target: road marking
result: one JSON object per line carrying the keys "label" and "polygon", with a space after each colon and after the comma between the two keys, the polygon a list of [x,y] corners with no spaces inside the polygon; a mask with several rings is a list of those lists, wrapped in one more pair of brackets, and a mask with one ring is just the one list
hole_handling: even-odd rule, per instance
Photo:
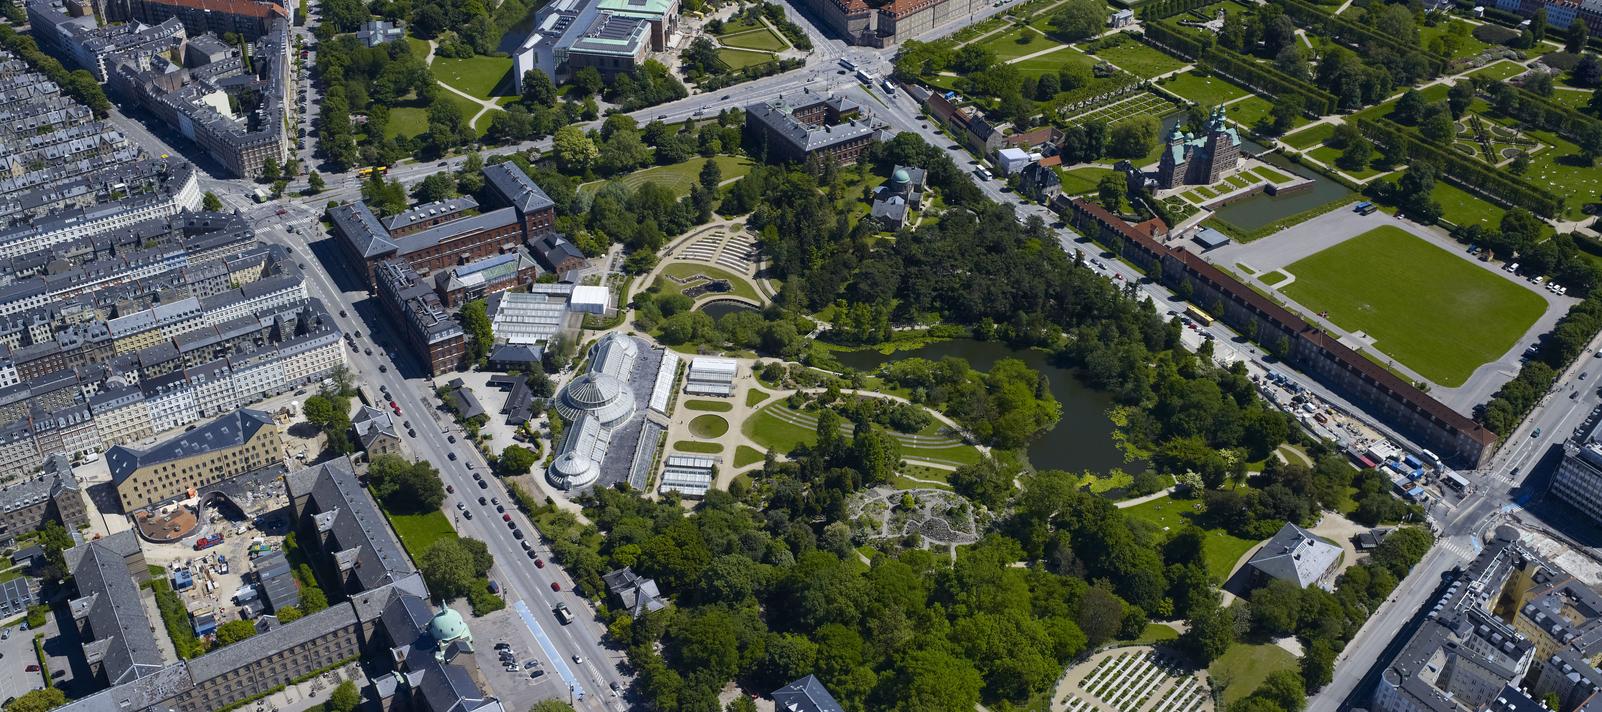
{"label": "road marking", "polygon": [[513,606],[533,634],[543,650],[556,668],[559,675],[574,693],[576,699],[582,700],[585,694],[581,685],[567,665],[566,660],[562,657],[531,613],[523,600],[519,599]]}

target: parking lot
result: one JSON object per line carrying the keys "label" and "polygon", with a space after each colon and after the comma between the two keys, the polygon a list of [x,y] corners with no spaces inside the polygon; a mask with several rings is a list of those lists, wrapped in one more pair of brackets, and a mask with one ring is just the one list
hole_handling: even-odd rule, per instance
{"label": "parking lot", "polygon": [[[550,666],[550,662],[513,607],[509,606],[482,618],[472,619],[477,664],[483,677],[508,709],[526,709],[537,701],[554,697],[567,700],[568,690]],[[502,651],[500,645],[510,646],[511,658],[515,663],[516,672],[508,670],[500,663]]]}
{"label": "parking lot", "polygon": [[[44,686],[42,673],[36,670],[29,673],[27,668],[38,664],[33,642],[34,632],[43,632],[49,641],[55,633],[56,627],[53,621],[40,631],[23,631],[19,623],[6,626],[0,634],[4,639],[0,641],[0,694],[0,700],[8,700]],[[61,671],[58,682],[70,675],[68,660],[64,657],[52,657],[49,648],[55,648],[55,655],[64,655],[67,649],[65,645],[47,646],[47,658],[51,669]]]}

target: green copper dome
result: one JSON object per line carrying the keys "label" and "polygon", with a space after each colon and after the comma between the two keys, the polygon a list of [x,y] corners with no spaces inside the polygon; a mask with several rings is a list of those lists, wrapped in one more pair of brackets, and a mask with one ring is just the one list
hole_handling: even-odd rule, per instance
{"label": "green copper dome", "polygon": [[444,643],[471,636],[468,627],[460,613],[448,607],[442,606],[440,610],[429,623],[429,635],[438,643]]}
{"label": "green copper dome", "polygon": [[905,168],[897,168],[892,175],[892,181],[897,184],[906,184],[910,182],[910,175]]}

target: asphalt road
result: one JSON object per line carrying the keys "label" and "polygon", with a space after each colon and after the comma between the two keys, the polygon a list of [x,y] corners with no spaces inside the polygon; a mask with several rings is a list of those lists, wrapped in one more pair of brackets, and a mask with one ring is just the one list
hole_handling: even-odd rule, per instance
{"label": "asphalt road", "polygon": [[[400,344],[399,335],[391,331],[376,299],[361,291],[343,292],[329,273],[359,274],[334,251],[331,239],[319,235],[318,250],[314,252],[304,238],[306,229],[318,233],[315,214],[303,215],[287,222],[304,231],[299,235],[288,233],[283,222],[258,227],[259,238],[289,247],[306,267],[308,294],[322,301],[347,333],[362,331],[357,348],[346,350],[350,366],[359,376],[359,382],[376,397],[384,386],[418,435],[406,439],[413,454],[436,465],[444,482],[455,490],[444,507],[459,534],[486,542],[497,563],[490,577],[501,584],[509,607],[524,601],[533,621],[551,641],[557,655],[538,654],[553,673],[568,669],[579,684],[573,699],[580,710],[621,710],[627,707],[621,699],[614,699],[608,687],[615,682],[626,689],[630,680],[617,668],[624,655],[601,644],[604,629],[581,599],[572,594],[572,580],[554,562],[537,569],[492,506],[479,506],[477,496],[497,497],[506,506],[513,501],[497,478],[490,475],[488,465],[436,403],[431,382],[419,375],[422,371],[407,352],[378,347],[374,340],[393,346]],[[514,507],[506,507],[525,536],[537,545],[542,559],[550,554],[538,541],[537,529]],[[566,602],[575,614],[575,622],[563,627],[550,610],[557,601]],[[454,506],[459,498],[475,513],[472,520],[463,519]],[[472,476],[474,471],[483,476],[487,487],[481,489]],[[560,584],[560,594],[551,589],[552,582]],[[377,333],[369,333],[370,325],[376,325]],[[349,317],[337,316],[342,309]]]}

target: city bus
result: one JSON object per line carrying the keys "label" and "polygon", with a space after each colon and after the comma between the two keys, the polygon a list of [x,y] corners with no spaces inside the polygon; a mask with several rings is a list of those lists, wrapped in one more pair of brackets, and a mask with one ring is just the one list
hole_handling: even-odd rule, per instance
{"label": "city bus", "polygon": [[1194,305],[1188,305],[1186,309],[1186,314],[1203,326],[1209,326],[1213,324],[1214,318]]}
{"label": "city bus", "polygon": [[387,166],[377,166],[373,167],[362,167],[357,170],[357,176],[364,179],[376,174],[377,175],[385,175],[387,172]]}

